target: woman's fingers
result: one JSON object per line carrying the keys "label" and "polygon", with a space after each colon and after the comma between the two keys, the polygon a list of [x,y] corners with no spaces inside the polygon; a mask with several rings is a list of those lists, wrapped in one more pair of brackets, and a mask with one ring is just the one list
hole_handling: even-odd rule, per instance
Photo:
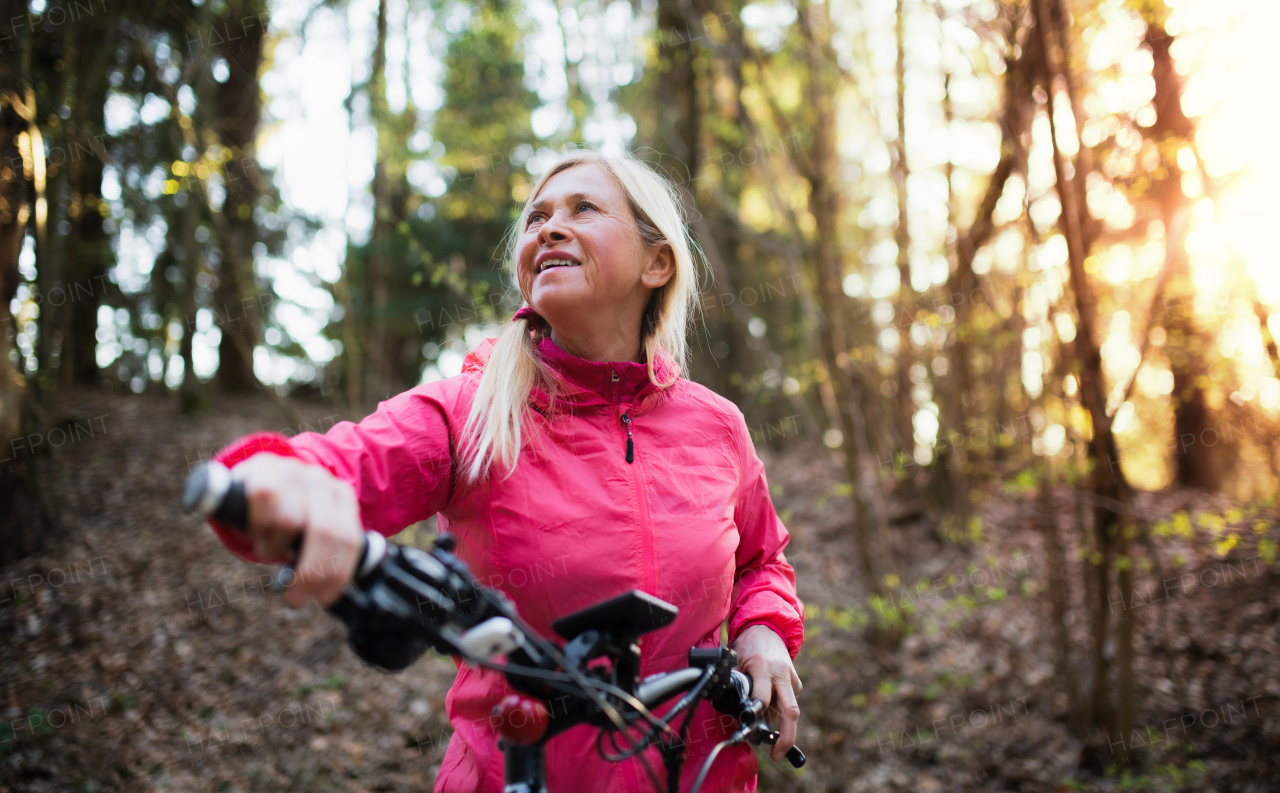
{"label": "woman's fingers", "polygon": [[235,466],[235,476],[244,483],[248,512],[248,529],[257,557],[265,562],[280,563],[292,560],[296,541],[302,536],[301,549],[294,561],[294,581],[285,594],[286,604],[298,608],[311,596],[327,607],[336,601],[353,573],[361,550],[362,538],[358,504],[352,487],[320,467],[263,452]]}
{"label": "woman's fingers", "polygon": [[777,657],[772,657],[757,665],[768,670],[767,675],[753,675],[754,686],[753,695],[766,705],[769,720],[778,725],[779,738],[770,751],[771,759],[776,762],[784,759],[786,752],[795,744],[800,713],[796,695],[801,691],[801,684],[789,657],[784,661]]}
{"label": "woman's fingers", "polygon": [[777,692],[776,703],[780,717],[779,738],[771,750],[771,759],[776,762],[781,761],[785,756],[787,751],[795,745],[800,711],[796,698],[797,688],[793,687],[792,680],[799,684],[799,680],[793,669],[777,678],[775,687]]}
{"label": "woman's fingers", "polygon": [[752,625],[742,631],[735,644],[741,660],[740,667],[753,681],[752,695],[763,702],[772,719],[778,720],[779,738],[770,753],[773,761],[780,761],[795,743],[800,712],[796,697],[802,689],[802,685],[786,647],[780,636],[769,627]]}
{"label": "woman's fingers", "polygon": [[767,673],[753,672],[753,695],[764,703],[770,718],[778,724],[779,738],[770,751],[771,758],[776,762],[782,760],[789,749],[795,744],[800,711],[796,696],[800,690],[800,681],[790,661],[783,662],[776,658],[764,663],[759,663],[756,667],[769,669]]}
{"label": "woman's fingers", "polygon": [[[286,603],[296,607],[302,605],[308,597],[314,597],[324,606],[330,605],[339,598],[346,583],[354,572],[362,539],[359,524],[358,508],[353,490],[345,483],[313,478],[308,519],[309,526],[295,570],[295,583],[286,594]],[[328,474],[317,471],[321,478]]]}
{"label": "woman's fingers", "polygon": [[774,682],[773,677],[763,670],[757,671],[754,667],[749,673],[753,682],[752,696],[762,701],[766,709],[771,706],[773,699],[773,694]]}
{"label": "woman's fingers", "polygon": [[289,556],[295,537],[302,532],[306,524],[307,507],[305,489],[297,485],[300,463],[276,455],[263,453],[235,466],[235,477],[243,482],[248,509],[248,532],[254,544],[255,555],[266,562],[283,562]]}

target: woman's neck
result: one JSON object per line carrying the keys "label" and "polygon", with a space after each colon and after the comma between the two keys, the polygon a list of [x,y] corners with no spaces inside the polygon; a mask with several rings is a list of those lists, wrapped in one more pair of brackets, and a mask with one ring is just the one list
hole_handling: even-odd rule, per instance
{"label": "woman's neck", "polygon": [[567,353],[584,360],[596,362],[632,362],[643,363],[644,359],[638,338],[629,339],[619,338],[567,338],[561,335],[553,328],[550,335],[553,342]]}

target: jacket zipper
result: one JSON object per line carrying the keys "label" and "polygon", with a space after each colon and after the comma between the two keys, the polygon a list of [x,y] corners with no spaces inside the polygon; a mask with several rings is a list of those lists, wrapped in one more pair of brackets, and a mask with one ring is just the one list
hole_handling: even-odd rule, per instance
{"label": "jacket zipper", "polygon": [[631,419],[628,413],[624,411],[621,417],[621,419],[625,426],[627,436],[626,441],[625,458],[627,463],[633,463],[634,459],[634,446],[631,429]]}
{"label": "jacket zipper", "polygon": [[[656,594],[658,585],[657,574],[654,563],[654,547],[653,528],[649,517],[649,508],[645,491],[643,466],[635,459],[634,446],[631,430],[632,419],[628,410],[624,410],[620,418],[626,430],[626,461],[630,463],[637,462],[632,471],[632,480],[636,495],[638,512],[641,547],[642,579],[642,589],[651,594]],[[644,636],[637,640],[643,646]]]}

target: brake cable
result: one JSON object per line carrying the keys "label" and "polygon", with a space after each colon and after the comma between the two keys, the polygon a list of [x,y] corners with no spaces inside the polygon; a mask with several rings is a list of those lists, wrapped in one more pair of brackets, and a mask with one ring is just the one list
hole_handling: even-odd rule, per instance
{"label": "brake cable", "polygon": [[[714,669],[709,666],[702,676],[695,685],[682,699],[678,701],[655,728],[646,733],[637,743],[628,749],[622,750],[623,754],[616,756],[604,756],[604,759],[614,762],[624,760],[638,753],[654,743],[654,739],[658,733],[657,727],[679,739],[678,731],[671,731],[670,722],[687,708],[686,722],[691,718],[693,710],[692,706],[696,704],[714,673]],[[615,743],[614,749],[618,748]]]}

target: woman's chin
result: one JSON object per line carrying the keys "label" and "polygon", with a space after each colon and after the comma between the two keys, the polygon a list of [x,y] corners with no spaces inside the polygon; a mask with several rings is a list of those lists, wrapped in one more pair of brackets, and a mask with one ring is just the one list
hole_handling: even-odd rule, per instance
{"label": "woman's chin", "polygon": [[535,283],[531,295],[531,305],[535,306],[540,315],[550,319],[550,317],[580,310],[584,306],[589,306],[593,302],[588,291],[581,288],[574,288],[568,285],[543,285]]}

